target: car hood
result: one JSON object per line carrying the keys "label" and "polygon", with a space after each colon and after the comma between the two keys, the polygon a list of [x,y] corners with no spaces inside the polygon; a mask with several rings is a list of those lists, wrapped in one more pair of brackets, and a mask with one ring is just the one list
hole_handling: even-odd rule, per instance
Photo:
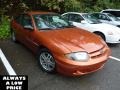
{"label": "car hood", "polygon": [[96,35],[91,33],[87,31],[76,28],[71,28],[67,29],[67,28],[62,30],[57,29],[59,30],[52,30],[40,32],[42,36],[42,38],[49,40],[47,41],[52,41],[52,44],[55,45],[57,44],[57,46],[61,46],[61,45],[65,47],[63,48],[66,48],[71,52],[85,51],[89,52],[87,53],[93,52],[100,49],[104,46],[104,43],[102,43],[102,39],[97,36]]}
{"label": "car hood", "polygon": [[113,23],[111,24],[116,25],[120,25],[120,21],[112,21]]}

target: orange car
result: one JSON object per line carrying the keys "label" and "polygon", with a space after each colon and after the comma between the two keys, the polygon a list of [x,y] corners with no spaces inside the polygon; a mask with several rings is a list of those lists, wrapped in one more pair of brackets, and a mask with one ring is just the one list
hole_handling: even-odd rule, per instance
{"label": "orange car", "polygon": [[79,29],[71,25],[68,21],[64,20],[61,16],[55,13],[47,12],[26,12],[28,13],[18,15],[18,16],[13,19],[11,23],[11,31],[12,39],[14,42],[18,41],[22,43],[30,49],[35,53],[37,54],[38,59],[41,69],[49,73],[52,73],[56,71],[65,75],[74,76],[78,76],[86,74],[97,71],[98,70],[103,67],[108,58],[110,54],[110,50],[104,41],[99,37],[85,30]]}

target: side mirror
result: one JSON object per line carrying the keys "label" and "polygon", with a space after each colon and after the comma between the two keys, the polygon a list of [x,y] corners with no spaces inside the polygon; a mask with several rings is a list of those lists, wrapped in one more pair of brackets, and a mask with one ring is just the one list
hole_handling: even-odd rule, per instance
{"label": "side mirror", "polygon": [[27,30],[33,31],[33,27],[30,25],[26,25],[25,24],[24,29],[29,29]]}
{"label": "side mirror", "polygon": [[69,21],[70,25],[73,25],[73,22],[71,21]]}
{"label": "side mirror", "polygon": [[88,22],[84,20],[81,21],[82,24],[86,24]]}

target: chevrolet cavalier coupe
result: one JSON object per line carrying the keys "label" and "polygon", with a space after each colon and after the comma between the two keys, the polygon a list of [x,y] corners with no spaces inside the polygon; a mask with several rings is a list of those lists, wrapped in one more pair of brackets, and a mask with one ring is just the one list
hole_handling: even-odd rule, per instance
{"label": "chevrolet cavalier coupe", "polygon": [[70,76],[78,76],[94,72],[102,68],[107,60],[110,54],[110,50],[104,41],[98,36],[92,33],[78,28],[73,26],[67,21],[66,21],[59,15],[55,13],[47,12],[38,12],[32,11],[16,16],[11,22],[11,35],[12,39],[14,42],[18,41],[23,44],[36,54],[39,62],[39,64],[42,70],[48,72],[48,73],[52,73],[56,71],[62,74]]}

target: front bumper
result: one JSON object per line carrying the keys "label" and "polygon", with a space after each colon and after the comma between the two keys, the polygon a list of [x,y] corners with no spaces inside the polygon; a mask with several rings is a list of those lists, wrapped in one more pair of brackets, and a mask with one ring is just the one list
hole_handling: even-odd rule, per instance
{"label": "front bumper", "polygon": [[89,61],[85,62],[79,62],[71,60],[66,59],[61,57],[58,57],[56,61],[57,62],[57,66],[55,67],[57,67],[57,71],[62,74],[69,76],[79,76],[94,72],[102,68],[107,60],[110,54],[110,50],[108,49],[106,49],[106,50],[102,55],[91,58]]}
{"label": "front bumper", "polygon": [[120,35],[108,35],[106,38],[106,42],[109,43],[120,43]]}

